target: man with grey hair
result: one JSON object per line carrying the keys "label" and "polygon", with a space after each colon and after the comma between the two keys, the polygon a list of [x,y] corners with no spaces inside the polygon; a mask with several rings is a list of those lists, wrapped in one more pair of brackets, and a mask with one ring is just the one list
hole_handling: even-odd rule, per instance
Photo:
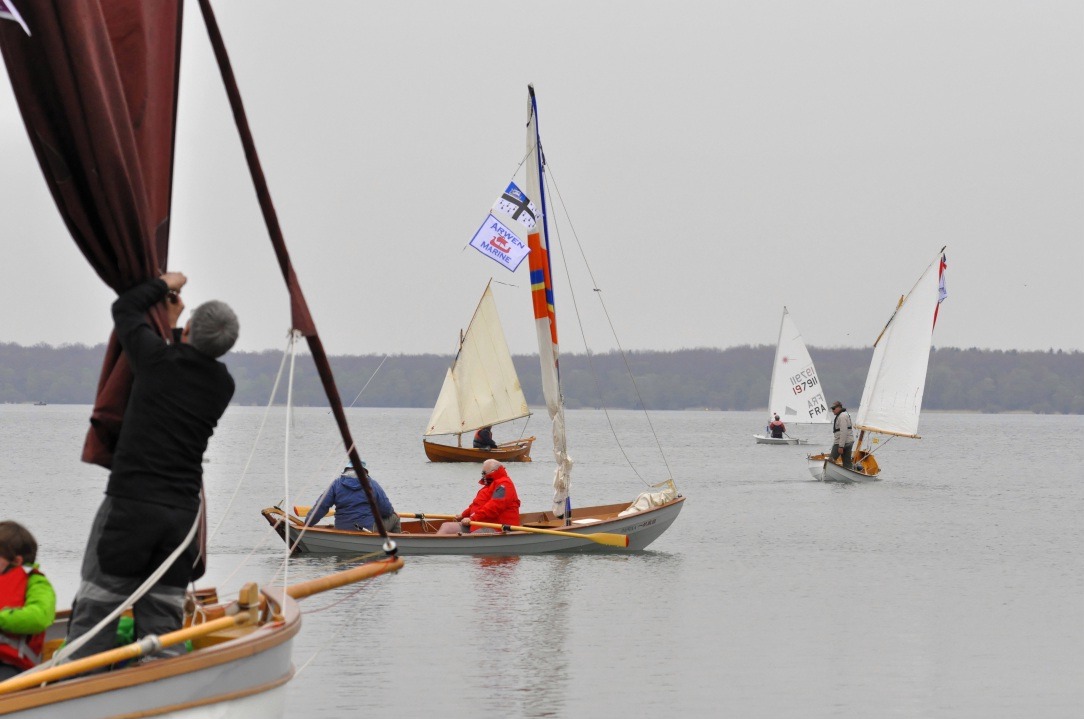
{"label": "man with grey hair", "polygon": [[[239,331],[238,319],[228,305],[214,300],[198,307],[182,331],[175,327],[185,306],[178,293],[188,280],[182,273],[171,272],[127,290],[113,304],[115,331],[134,376],[103,502],[93,522],[82,567],[81,579],[68,628],[69,644],[96,625],[135,590],[182,544],[199,517],[203,485],[202,458],[215,426],[231,400],[236,386],[225,365],[217,360],[233,346]],[[198,543],[192,541],[152,588],[133,606],[137,636],[159,635],[181,628],[185,587],[204,573]],[[76,658],[113,648],[116,631],[116,620],[71,655]],[[173,342],[166,342],[150,326],[147,311],[164,301],[173,332]]]}

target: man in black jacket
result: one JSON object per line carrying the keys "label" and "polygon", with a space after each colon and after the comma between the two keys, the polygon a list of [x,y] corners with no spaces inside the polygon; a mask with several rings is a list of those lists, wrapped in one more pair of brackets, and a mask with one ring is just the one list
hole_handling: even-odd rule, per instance
{"label": "man in black jacket", "polygon": [[[235,385],[225,365],[217,360],[233,346],[239,330],[236,314],[222,302],[210,301],[197,308],[182,331],[174,330],[174,341],[168,344],[149,326],[147,311],[165,300],[171,325],[175,327],[184,306],[178,293],[188,279],[181,273],[172,272],[129,289],[117,299],[112,308],[116,334],[135,376],[115,452],[104,500],[94,520],[81,571],[81,580],[68,630],[69,643],[88,631],[118,606],[188,539],[199,518],[202,486],[202,461],[210,436],[233,396]],[[133,605],[137,636],[159,635],[181,628],[185,587],[197,577],[198,542],[192,540],[145,596]],[[71,655],[76,658],[113,648],[116,630],[116,620]]]}

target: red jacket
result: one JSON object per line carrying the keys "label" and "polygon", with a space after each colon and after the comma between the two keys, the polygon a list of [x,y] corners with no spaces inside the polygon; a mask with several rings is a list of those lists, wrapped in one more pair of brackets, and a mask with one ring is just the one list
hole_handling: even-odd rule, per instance
{"label": "red jacket", "polygon": [[[45,633],[41,632],[33,635],[23,635],[4,632],[0,632],[0,663],[12,665],[23,670],[33,667],[40,663],[44,646]],[[0,608],[8,608],[21,607],[25,605],[28,574],[23,568],[14,566],[0,575]]]}
{"label": "red jacket", "polygon": [[514,485],[503,466],[478,482],[483,485],[470,506],[460,514],[475,521],[513,525],[518,525],[520,521],[520,502]]}

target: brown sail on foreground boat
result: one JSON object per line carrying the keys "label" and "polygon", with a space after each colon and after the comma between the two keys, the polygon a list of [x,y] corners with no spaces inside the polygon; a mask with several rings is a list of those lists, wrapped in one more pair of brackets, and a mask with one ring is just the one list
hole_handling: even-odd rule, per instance
{"label": "brown sail on foreground boat", "polygon": [[[159,275],[167,266],[183,5],[181,0],[41,0],[19,4],[21,23],[7,21],[15,14],[5,0],[0,11],[0,50],[44,178],[74,241],[102,280],[117,292]],[[263,717],[283,715],[282,691],[293,674],[290,646],[301,624],[298,598],[400,569],[394,544],[385,539],[380,550],[390,557],[291,588],[246,586],[236,603],[192,604],[186,628],[161,637],[146,637],[133,645],[51,667],[42,665],[0,684],[0,714],[24,719],[68,716],[89,719],[122,716],[191,717],[194,708],[208,707],[218,715]],[[353,466],[361,469],[330,368],[280,232],[220,33],[208,0],[199,3],[227,90],[271,240],[291,297],[292,328],[306,337]],[[83,456],[84,460],[109,467],[133,379],[116,337],[110,338]],[[194,652],[78,679],[60,680],[191,639]],[[67,613],[63,611],[47,634],[46,659],[52,657],[66,632]],[[164,337],[168,331],[164,309],[157,307],[151,320]],[[366,475],[359,472],[371,503],[376,504]],[[377,517],[379,536],[387,534]]]}
{"label": "brown sail on foreground boat", "polygon": [[530,452],[534,437],[505,442],[492,449],[462,447],[462,437],[477,430],[531,416],[501,326],[491,288],[488,283],[466,330],[461,334],[455,359],[447,374],[425,433],[426,438],[444,435],[456,435],[456,447],[422,439],[427,458],[434,462],[483,462],[487,459],[524,462],[531,461]]}

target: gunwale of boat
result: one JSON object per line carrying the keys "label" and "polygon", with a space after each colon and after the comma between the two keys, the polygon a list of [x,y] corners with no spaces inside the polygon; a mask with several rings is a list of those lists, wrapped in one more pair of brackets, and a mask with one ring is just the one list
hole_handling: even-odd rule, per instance
{"label": "gunwale of boat", "polygon": [[[442,520],[402,518],[402,532],[387,535],[397,543],[399,555],[422,554],[487,555],[506,554],[539,554],[555,552],[641,552],[675,521],[686,497],[680,496],[666,504],[622,517],[618,514],[630,506],[628,502],[574,509],[571,527],[548,512],[523,513],[520,518],[521,526],[543,529],[551,529],[586,535],[595,532],[627,533],[630,541],[628,549],[600,545],[586,538],[558,537],[522,531],[436,535]],[[379,551],[383,541],[380,535],[365,531],[343,530],[318,525],[306,528],[295,550],[297,554],[346,554]],[[269,507],[260,512],[280,537],[286,540],[286,531],[282,519],[287,516],[279,507]],[[289,515],[291,531],[302,528],[299,518]]]}
{"label": "gunwale of boat", "polygon": [[795,437],[774,438],[763,435],[755,434],[754,437],[757,444],[774,445],[794,445],[809,444],[809,440]]}
{"label": "gunwale of boat", "polygon": [[[78,704],[64,707],[58,705],[110,692],[122,691],[167,679],[193,676],[199,672],[235,662],[253,659],[291,641],[301,628],[301,612],[297,602],[288,596],[281,605],[282,594],[263,592],[268,602],[266,619],[256,626],[236,628],[215,633],[194,641],[197,649],[182,656],[160,659],[109,672],[60,681],[0,696],[0,715],[52,706],[55,710],[79,710]],[[160,706],[142,709],[133,713],[111,714],[107,716],[157,716],[192,708],[217,704],[263,693],[285,684],[295,675],[292,662],[287,661],[286,669],[274,678],[229,692],[219,692],[193,700],[171,703],[165,698]],[[204,608],[205,612],[213,614],[224,610],[227,604]],[[68,612],[58,614],[58,622],[67,622]]]}
{"label": "gunwale of boat", "polygon": [[[811,474],[820,481],[841,482],[858,482],[881,481],[880,473],[870,475],[854,469],[843,468],[841,461],[829,461],[825,452],[820,454],[807,456],[808,468]],[[821,466],[821,472],[819,478],[815,470]]]}
{"label": "gunwale of boat", "polygon": [[433,462],[468,462],[481,463],[488,459],[495,459],[502,462],[532,462],[530,455],[531,446],[536,438],[533,436],[526,438],[502,443],[494,450],[452,446],[428,441],[423,439],[423,445],[427,458]]}

